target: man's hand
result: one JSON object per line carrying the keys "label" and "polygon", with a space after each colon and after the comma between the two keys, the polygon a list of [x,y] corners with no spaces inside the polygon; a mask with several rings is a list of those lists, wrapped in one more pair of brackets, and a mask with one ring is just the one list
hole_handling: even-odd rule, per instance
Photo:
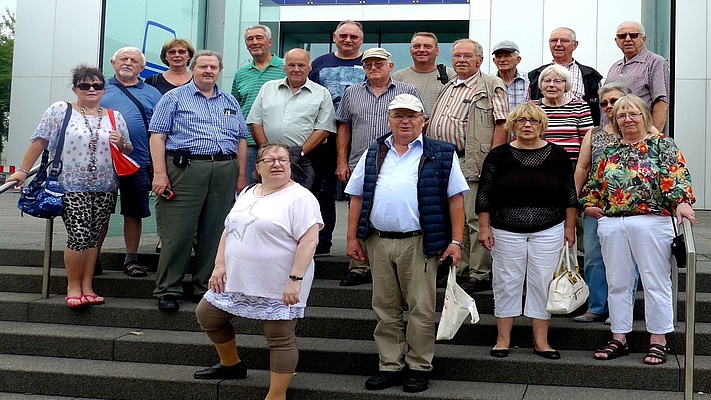
{"label": "man's hand", "polygon": [[337,178],[343,183],[346,184],[351,174],[351,170],[348,165],[347,163],[338,163],[338,165],[336,171]]}
{"label": "man's hand", "polygon": [[347,243],[346,255],[357,261],[362,261],[366,258],[359,241],[356,239],[348,239]]}
{"label": "man's hand", "polygon": [[161,196],[165,190],[170,188],[170,182],[167,174],[160,174],[154,173],[154,176],[152,184],[152,190],[157,196]]}

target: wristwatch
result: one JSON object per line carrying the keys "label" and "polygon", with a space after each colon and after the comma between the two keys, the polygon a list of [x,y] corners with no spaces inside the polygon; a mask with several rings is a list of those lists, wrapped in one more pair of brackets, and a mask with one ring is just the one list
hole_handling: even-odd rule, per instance
{"label": "wristwatch", "polygon": [[289,275],[289,279],[291,279],[293,281],[302,281],[303,279],[303,277],[299,277],[294,275]]}
{"label": "wristwatch", "polygon": [[462,243],[456,240],[453,240],[449,243],[452,244],[453,244],[457,246],[461,249],[463,249],[463,247]]}

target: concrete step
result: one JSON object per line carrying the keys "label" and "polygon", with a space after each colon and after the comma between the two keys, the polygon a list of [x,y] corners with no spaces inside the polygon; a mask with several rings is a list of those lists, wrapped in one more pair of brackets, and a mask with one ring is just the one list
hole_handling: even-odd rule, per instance
{"label": "concrete step", "polygon": [[[37,294],[22,294],[0,291],[0,319],[14,321],[139,329],[149,329],[179,331],[201,331],[194,315],[195,305],[189,302],[181,302],[181,308],[176,314],[169,314],[159,311],[155,299],[107,298],[107,304],[76,310],[67,309],[63,296],[52,296],[46,300]],[[298,337],[328,338],[352,340],[371,340],[377,322],[372,310],[308,306],[305,317],[297,326]],[[610,339],[609,326],[599,323],[580,324],[568,318],[557,317],[552,320],[549,335],[550,345],[562,350],[593,351]],[[482,314],[479,324],[464,323],[453,340],[442,343],[458,345],[492,346],[495,341],[496,335],[495,317],[488,314]],[[526,318],[518,318],[512,332],[512,345],[527,348],[532,348],[530,321]],[[627,340],[633,352],[647,351],[648,337],[643,321],[635,321]],[[711,355],[711,323],[696,323],[696,355]],[[261,335],[261,327],[257,321],[240,318],[235,318],[238,334]],[[669,347],[680,354],[685,346],[684,325],[680,323],[675,333],[667,335]]]}

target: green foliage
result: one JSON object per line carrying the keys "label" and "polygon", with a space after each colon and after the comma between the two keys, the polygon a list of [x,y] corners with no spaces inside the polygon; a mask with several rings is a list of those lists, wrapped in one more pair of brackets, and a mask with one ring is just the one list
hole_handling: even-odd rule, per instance
{"label": "green foliage", "polygon": [[8,138],[9,124],[10,98],[11,89],[12,71],[13,56],[15,32],[15,15],[6,7],[5,12],[1,17],[0,24],[0,154],[3,152],[4,142]]}

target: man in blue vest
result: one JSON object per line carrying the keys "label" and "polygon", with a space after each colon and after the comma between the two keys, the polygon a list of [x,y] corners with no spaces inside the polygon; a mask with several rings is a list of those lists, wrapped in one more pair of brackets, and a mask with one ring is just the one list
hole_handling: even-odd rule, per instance
{"label": "man in blue vest", "polygon": [[[435,325],[436,275],[439,262],[451,257],[452,265],[457,265],[461,257],[461,243],[464,226],[464,205],[463,194],[468,191],[468,185],[460,168],[454,145],[428,138],[422,134],[424,119],[422,102],[413,94],[399,94],[388,105],[388,121],[391,133],[379,139],[368,148],[355,167],[345,190],[351,197],[348,219],[347,254],[355,260],[364,260],[365,255],[358,239],[365,241],[372,273],[373,289],[372,304],[377,320],[374,336],[380,358],[379,373],[366,381],[365,385],[368,390],[381,390],[404,382],[404,392],[419,392],[427,390],[435,344]],[[409,315],[407,330],[404,329],[402,303],[408,303]]]}

